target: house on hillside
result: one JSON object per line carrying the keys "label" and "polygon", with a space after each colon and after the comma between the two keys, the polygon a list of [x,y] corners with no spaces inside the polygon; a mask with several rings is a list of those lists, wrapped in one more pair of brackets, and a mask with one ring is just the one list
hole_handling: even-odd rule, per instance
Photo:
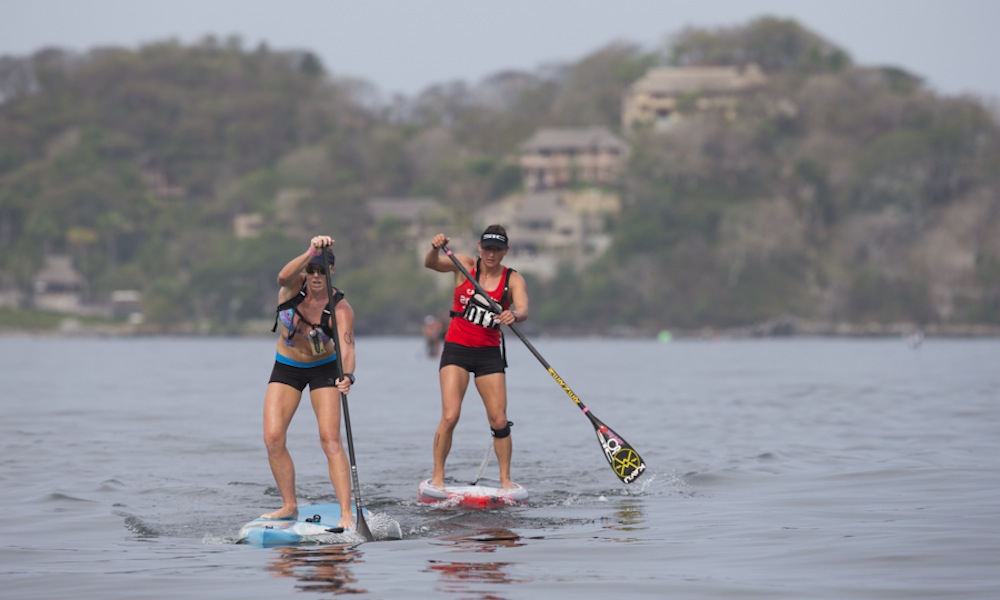
{"label": "house on hillside", "polygon": [[310,197],[311,191],[304,188],[287,187],[279,190],[274,197],[274,205],[273,216],[267,217],[261,212],[249,212],[236,214],[232,220],[233,233],[237,239],[250,239],[258,237],[267,229],[277,229],[290,236],[311,236],[313,224],[307,219],[301,219],[302,203]]}
{"label": "house on hillside", "polygon": [[265,225],[265,220],[263,214],[256,212],[251,213],[242,213],[233,217],[233,226],[234,234],[237,239],[257,238],[262,232]]}
{"label": "house on hillside", "polygon": [[735,110],[739,96],[766,83],[766,76],[756,64],[751,63],[746,65],[732,66],[665,67],[652,69],[629,87],[623,100],[622,121],[623,128],[627,130],[642,124],[649,124],[657,128],[665,128],[679,120],[681,109],[703,111],[720,110],[729,118],[736,118]]}
{"label": "house on hillside", "polygon": [[452,231],[454,220],[452,210],[436,199],[427,197],[384,197],[368,199],[366,205],[371,227],[381,244],[403,251],[412,250],[421,262],[431,237],[438,233]]}
{"label": "house on hillside", "polygon": [[157,168],[147,168],[142,171],[142,178],[148,189],[160,198],[180,198],[186,195],[187,191],[184,187],[172,184],[165,170]]}
{"label": "house on hillside", "polygon": [[110,313],[112,317],[126,319],[132,324],[137,325],[142,323],[144,319],[142,311],[142,296],[139,290],[113,290],[110,300]]}
{"label": "house on hillside", "polygon": [[617,194],[593,188],[579,190],[550,190],[514,194],[498,202],[488,205],[476,213],[475,220],[481,228],[493,223],[505,225],[511,238],[511,248],[507,262],[513,267],[544,279],[554,278],[560,264],[567,264],[579,271],[605,252],[611,241],[608,221],[619,216],[622,202]]}
{"label": "house on hillside", "polygon": [[77,314],[87,312],[83,307],[83,298],[86,286],[84,278],[73,268],[71,256],[63,255],[51,255],[45,257],[44,265],[34,279],[34,309],[50,311],[60,313]]}
{"label": "house on hillside", "polygon": [[585,127],[581,128],[544,128],[537,131],[521,145],[520,162],[525,190],[534,191],[556,189],[579,183],[605,185],[617,183],[624,170],[628,152],[628,144],[605,127]]}
{"label": "house on hillside", "polygon": [[366,204],[369,215],[376,226],[380,224],[394,224],[399,227],[405,241],[409,242],[431,236],[451,226],[454,220],[450,209],[436,199],[427,197],[409,197],[387,198],[370,198]]}

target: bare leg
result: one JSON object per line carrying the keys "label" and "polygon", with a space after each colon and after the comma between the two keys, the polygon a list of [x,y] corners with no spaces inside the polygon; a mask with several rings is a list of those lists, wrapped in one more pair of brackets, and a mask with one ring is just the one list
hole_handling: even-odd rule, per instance
{"label": "bare leg", "polygon": [[[505,377],[505,373],[495,373],[475,378],[475,383],[484,403],[490,427],[497,430],[505,428],[508,421],[506,411],[507,402]],[[503,438],[494,438],[494,447],[498,462],[501,488],[508,489],[515,487],[510,475],[512,451],[512,444],[511,435]]]}
{"label": "bare leg", "polygon": [[279,383],[269,383],[265,394],[264,411],[264,440],[267,451],[269,463],[283,503],[281,509],[261,516],[265,518],[295,518],[297,514],[297,503],[295,487],[295,474],[294,465],[286,444],[288,427],[300,401],[301,395],[295,388]]}
{"label": "bare leg", "polygon": [[445,464],[451,448],[454,430],[460,416],[462,400],[468,385],[470,376],[468,372],[456,365],[446,365],[440,369],[439,376],[441,388],[442,406],[442,415],[435,434],[433,447],[434,467],[430,484],[440,488],[444,488]]}
{"label": "bare leg", "polygon": [[351,499],[351,476],[349,460],[344,448],[341,433],[341,406],[340,392],[334,386],[311,391],[310,396],[319,427],[320,442],[328,461],[329,474],[341,511],[339,526],[346,528],[354,527]]}

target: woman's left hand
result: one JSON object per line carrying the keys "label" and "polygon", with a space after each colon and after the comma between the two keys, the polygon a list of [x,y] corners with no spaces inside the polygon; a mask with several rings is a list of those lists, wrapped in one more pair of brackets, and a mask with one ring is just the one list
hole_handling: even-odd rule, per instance
{"label": "woman's left hand", "polygon": [[510,310],[505,310],[498,315],[497,319],[501,324],[506,325],[510,325],[517,322],[517,318],[516,314]]}

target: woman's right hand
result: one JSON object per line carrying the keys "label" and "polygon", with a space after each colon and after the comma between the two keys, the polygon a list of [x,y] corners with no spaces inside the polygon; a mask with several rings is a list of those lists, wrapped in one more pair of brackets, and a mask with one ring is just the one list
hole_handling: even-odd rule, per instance
{"label": "woman's right hand", "polygon": [[439,250],[451,240],[443,234],[439,233],[433,237],[431,244],[434,249]]}
{"label": "woman's right hand", "polygon": [[317,235],[312,238],[310,244],[310,248],[314,251],[313,254],[319,256],[324,248],[334,245],[334,240],[332,237],[325,235]]}

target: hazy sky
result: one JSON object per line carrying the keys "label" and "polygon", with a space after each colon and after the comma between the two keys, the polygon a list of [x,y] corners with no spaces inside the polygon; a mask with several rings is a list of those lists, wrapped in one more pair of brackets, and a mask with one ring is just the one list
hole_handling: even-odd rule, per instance
{"label": "hazy sky", "polygon": [[686,26],[706,27],[742,25],[762,15],[792,18],[849,52],[858,64],[899,66],[925,79],[934,90],[946,94],[973,93],[1000,102],[1000,54],[988,40],[999,37],[1000,0],[701,0],[695,1],[665,0],[348,0],[0,0],[0,55],[24,56],[49,45],[80,51],[107,45],[131,47],[172,38],[188,44],[210,34],[223,38],[236,33],[249,49],[263,41],[276,50],[304,49],[315,52],[333,75],[358,77],[374,84],[384,93],[414,94],[431,84],[462,80],[472,84],[487,76],[509,69],[530,71],[543,64],[572,62],[615,41],[633,42],[647,49],[657,48]]}

